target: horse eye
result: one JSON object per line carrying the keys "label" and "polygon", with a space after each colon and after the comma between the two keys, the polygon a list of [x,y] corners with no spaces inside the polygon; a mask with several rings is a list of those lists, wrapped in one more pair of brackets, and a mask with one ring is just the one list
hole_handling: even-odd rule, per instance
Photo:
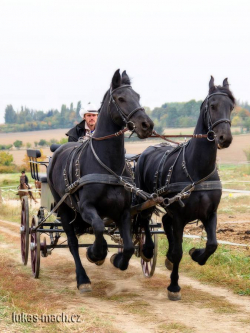
{"label": "horse eye", "polygon": [[120,102],[125,102],[125,99],[123,97],[119,97],[118,100]]}
{"label": "horse eye", "polygon": [[210,105],[210,107],[213,111],[215,109],[214,105],[212,105],[214,104]]}

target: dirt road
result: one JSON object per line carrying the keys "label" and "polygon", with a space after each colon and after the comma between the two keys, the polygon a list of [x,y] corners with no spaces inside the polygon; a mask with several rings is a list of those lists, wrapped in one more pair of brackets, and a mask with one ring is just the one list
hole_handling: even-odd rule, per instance
{"label": "dirt road", "polygon": [[[24,267],[21,263],[19,247],[19,225],[15,223],[6,221],[0,221],[1,248],[0,257],[1,274],[7,278],[0,279],[1,288],[12,297],[12,303],[27,311],[35,313],[41,311],[45,308],[48,314],[49,311],[79,314],[82,322],[78,324],[61,324],[55,329],[62,332],[126,332],[131,333],[144,332],[182,332],[186,333],[197,332],[218,332],[223,333],[236,332],[249,332],[250,324],[250,298],[237,296],[225,289],[204,285],[180,273],[180,283],[182,287],[182,300],[177,302],[168,301],[166,288],[169,282],[169,273],[162,267],[158,267],[153,278],[147,279],[142,276],[139,260],[135,259],[131,260],[130,268],[125,272],[120,272],[112,266],[107,258],[103,266],[98,267],[85,259],[85,249],[80,248],[80,251],[84,266],[92,282],[92,292],[85,295],[79,294],[76,288],[74,263],[68,249],[56,249],[52,255],[46,258],[41,258],[41,275],[39,280],[35,280],[31,275],[30,267]],[[10,323],[10,319],[6,318],[0,324],[1,332],[16,332],[16,324]],[[48,325],[36,326],[36,331],[52,332]],[[32,307],[28,308],[28,302],[32,302]]]}

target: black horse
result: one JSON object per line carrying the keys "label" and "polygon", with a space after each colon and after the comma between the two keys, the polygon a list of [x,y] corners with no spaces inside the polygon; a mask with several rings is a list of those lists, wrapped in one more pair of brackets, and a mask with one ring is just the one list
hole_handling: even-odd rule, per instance
{"label": "black horse", "polygon": [[[217,149],[227,148],[232,142],[230,115],[235,105],[235,100],[229,88],[227,78],[223,82],[223,86],[215,86],[213,76],[209,83],[209,94],[202,104],[198,121],[194,133],[199,134],[208,134],[208,138],[193,138],[187,143],[175,148],[170,146],[150,147],[145,150],[140,157],[136,169],[136,185],[145,191],[151,193],[160,189],[157,193],[172,199],[165,199],[165,207],[166,213],[162,219],[164,230],[169,242],[169,247],[166,257],[166,267],[171,270],[171,282],[168,288],[168,295],[170,300],[177,300],[181,298],[180,289],[178,282],[178,270],[182,255],[183,230],[186,224],[197,219],[201,220],[207,233],[207,239],[206,248],[200,249],[191,249],[189,253],[194,261],[203,266],[209,257],[216,251],[217,245],[216,235],[217,215],[217,210],[221,197],[221,185],[216,167],[216,161]],[[154,246],[150,235],[149,224],[153,209],[140,213],[137,223],[145,229],[146,239],[142,254],[145,260],[152,258]],[[204,183],[197,181],[206,180],[206,176],[209,181]],[[186,187],[185,191],[178,195]],[[174,201],[177,200],[170,205],[171,200]]]}
{"label": "black horse", "polygon": [[[107,217],[116,222],[122,236],[124,245],[124,252],[116,255],[113,261],[113,265],[122,270],[127,269],[129,261],[134,251],[131,235],[131,220],[130,215],[131,195],[119,182],[118,176],[129,177],[126,167],[124,152],[124,135],[122,130],[125,126],[136,133],[139,138],[145,138],[151,135],[153,128],[153,123],[139,103],[140,96],[130,87],[130,80],[125,71],[121,75],[118,69],[112,78],[111,87],[105,94],[97,123],[96,129],[92,139],[86,141],[66,144],[57,149],[53,156],[48,168],[48,181],[55,200],[58,203],[65,193],[65,188],[81,177],[86,176],[91,182],[85,181],[85,185],[81,187],[72,195],[68,196],[58,209],[62,224],[67,236],[69,248],[75,260],[77,285],[80,292],[91,291],[90,281],[82,265],[79,255],[77,234],[83,234],[87,228],[93,227],[96,242],[87,249],[87,256],[88,260],[98,265],[103,263],[107,254],[107,244],[103,236],[104,230],[103,218]],[[112,137],[114,133],[118,134]],[[101,136],[102,140],[98,140]]]}

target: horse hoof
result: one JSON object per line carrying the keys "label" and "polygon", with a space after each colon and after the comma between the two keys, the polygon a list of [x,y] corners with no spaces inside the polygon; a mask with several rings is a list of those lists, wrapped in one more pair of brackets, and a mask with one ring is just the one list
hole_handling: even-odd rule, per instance
{"label": "horse hoof", "polygon": [[[89,262],[93,263],[95,262],[91,260],[88,255],[88,251],[86,251],[86,257]],[[88,249],[87,248],[87,250],[88,250]]]}
{"label": "horse hoof", "polygon": [[166,257],[165,263],[165,267],[170,271],[174,270],[173,269],[173,263],[167,258]]}
{"label": "horse hoof", "polygon": [[86,250],[86,258],[87,258],[89,262],[94,263],[98,266],[101,266],[105,261],[105,259],[97,261],[94,261],[89,258],[88,253]]}
{"label": "horse hoof", "polygon": [[172,292],[168,291],[168,296],[169,300],[174,301],[182,300],[181,299],[181,292]]}
{"label": "horse hoof", "polygon": [[89,283],[87,284],[83,284],[79,285],[79,286],[78,288],[80,293],[83,294],[87,292],[91,292],[92,290],[91,284]]}
{"label": "horse hoof", "polygon": [[101,260],[100,260],[94,263],[98,266],[101,266],[105,261],[105,259]]}
{"label": "horse hoof", "polygon": [[189,251],[189,255],[192,256],[192,255],[196,249],[195,247],[191,248]]}
{"label": "horse hoof", "polygon": [[117,254],[116,253],[114,254],[110,257],[110,261],[112,265],[114,265],[114,261]]}
{"label": "horse hoof", "polygon": [[140,258],[144,260],[144,262],[150,262],[151,259],[145,257],[142,251],[141,250],[140,256],[142,257]]}

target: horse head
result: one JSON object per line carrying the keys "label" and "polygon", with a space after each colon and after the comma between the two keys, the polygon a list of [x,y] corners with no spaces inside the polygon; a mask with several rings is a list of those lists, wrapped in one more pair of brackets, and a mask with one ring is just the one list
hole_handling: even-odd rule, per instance
{"label": "horse head", "polygon": [[130,130],[136,132],[137,136],[142,139],[149,137],[152,133],[153,127],[154,125],[151,119],[147,116],[143,107],[142,108],[139,102],[141,96],[132,89],[130,80],[125,70],[120,76],[120,72],[118,69],[114,74],[111,84],[110,91],[110,99],[109,101],[110,105],[109,109],[112,120],[119,126],[122,127],[126,126]]}
{"label": "horse head", "polygon": [[203,112],[205,125],[208,129],[208,137],[211,141],[216,140],[217,146],[220,149],[227,148],[231,144],[232,140],[230,115],[235,105],[235,98],[230,90],[227,78],[223,81],[223,86],[214,86],[214,79],[212,75],[209,84],[209,92],[207,97],[203,103],[202,108]]}

